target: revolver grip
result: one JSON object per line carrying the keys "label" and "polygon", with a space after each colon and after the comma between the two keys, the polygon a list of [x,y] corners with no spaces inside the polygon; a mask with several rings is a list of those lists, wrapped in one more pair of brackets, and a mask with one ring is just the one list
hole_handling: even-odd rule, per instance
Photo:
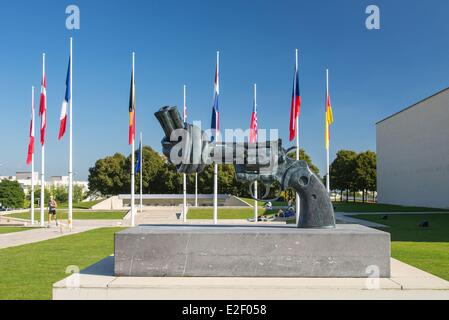
{"label": "revolver grip", "polygon": [[335,228],[335,216],[332,204],[329,196],[325,187],[318,177],[310,170],[306,162],[302,161],[295,161],[294,165],[289,168],[284,177],[284,188],[293,188],[298,194],[300,198],[300,214],[297,227],[300,228]]}

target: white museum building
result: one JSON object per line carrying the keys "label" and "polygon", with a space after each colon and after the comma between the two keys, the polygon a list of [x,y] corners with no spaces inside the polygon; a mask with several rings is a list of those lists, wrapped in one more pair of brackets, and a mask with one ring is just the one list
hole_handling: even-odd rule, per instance
{"label": "white museum building", "polygon": [[380,203],[441,208],[449,208],[449,87],[415,104],[380,121],[376,125],[377,163],[377,179],[378,201]]}

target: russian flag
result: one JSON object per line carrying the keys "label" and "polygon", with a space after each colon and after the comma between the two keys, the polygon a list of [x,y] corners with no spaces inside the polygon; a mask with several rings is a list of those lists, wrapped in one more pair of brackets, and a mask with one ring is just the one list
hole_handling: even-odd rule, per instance
{"label": "russian flag", "polygon": [[64,100],[62,104],[60,118],[60,126],[59,131],[58,140],[61,140],[64,135],[66,131],[67,117],[67,106],[69,105],[71,98],[71,56],[69,59],[67,75],[66,82],[66,89],[65,96]]}

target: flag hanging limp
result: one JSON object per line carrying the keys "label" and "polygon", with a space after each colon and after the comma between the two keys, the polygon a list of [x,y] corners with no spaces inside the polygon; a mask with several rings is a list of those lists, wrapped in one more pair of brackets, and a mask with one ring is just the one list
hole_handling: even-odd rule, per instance
{"label": "flag hanging limp", "polygon": [[330,141],[330,126],[333,122],[333,115],[332,111],[330,95],[327,95],[326,101],[325,116],[325,147],[327,151],[329,149]]}
{"label": "flag hanging limp", "polygon": [[294,140],[297,134],[297,118],[299,117],[300,113],[300,108],[301,102],[299,86],[299,80],[298,67],[299,66],[295,65],[295,70],[294,74],[293,87],[291,104],[290,117],[290,133],[289,140],[292,141]]}
{"label": "flag hanging limp", "polygon": [[257,110],[257,106],[255,98],[254,101],[253,109],[252,113],[250,127],[250,143],[256,143],[257,141],[258,129]]}
{"label": "flag hanging limp", "polygon": [[212,114],[211,125],[212,133],[214,136],[218,135],[218,134],[220,130],[220,122],[219,101],[219,69],[218,60],[217,62],[214,85],[214,101],[213,105]]}
{"label": "flag hanging limp", "polygon": [[64,100],[62,104],[60,118],[60,127],[58,136],[58,140],[62,139],[66,131],[67,117],[67,108],[70,102],[71,98],[71,57],[69,57],[68,69],[67,73],[66,84],[66,89],[65,96]]}
{"label": "flag hanging limp", "polygon": [[45,143],[46,120],[46,77],[45,68],[44,68],[41,86],[40,102],[39,115],[41,118],[41,126],[40,131],[41,145],[44,145]]}
{"label": "flag hanging limp", "polygon": [[[27,165],[31,164],[33,158],[34,152],[34,114],[35,110],[34,101],[34,94],[32,98],[31,115],[30,128],[29,141],[27,159],[26,163]],[[33,88],[33,94],[34,92],[34,86]]]}
{"label": "flag hanging limp", "polygon": [[133,142],[135,138],[135,133],[136,129],[135,122],[135,85],[134,74],[134,70],[132,70],[131,81],[130,95],[129,106],[129,144],[131,145]]}
{"label": "flag hanging limp", "polygon": [[142,165],[142,155],[141,157],[142,149],[142,141],[140,141],[139,148],[137,156],[137,161],[135,167],[135,174],[139,173]]}

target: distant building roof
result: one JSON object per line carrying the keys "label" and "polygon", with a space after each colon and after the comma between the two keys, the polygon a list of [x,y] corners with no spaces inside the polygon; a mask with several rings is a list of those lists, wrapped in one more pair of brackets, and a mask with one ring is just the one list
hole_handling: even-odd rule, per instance
{"label": "distant building roof", "polygon": [[421,103],[434,97],[444,92],[449,90],[449,87],[448,87],[424,99],[423,99],[416,103],[395,113],[377,122],[376,125],[380,124],[380,123],[385,121],[399,114],[416,106]]}

